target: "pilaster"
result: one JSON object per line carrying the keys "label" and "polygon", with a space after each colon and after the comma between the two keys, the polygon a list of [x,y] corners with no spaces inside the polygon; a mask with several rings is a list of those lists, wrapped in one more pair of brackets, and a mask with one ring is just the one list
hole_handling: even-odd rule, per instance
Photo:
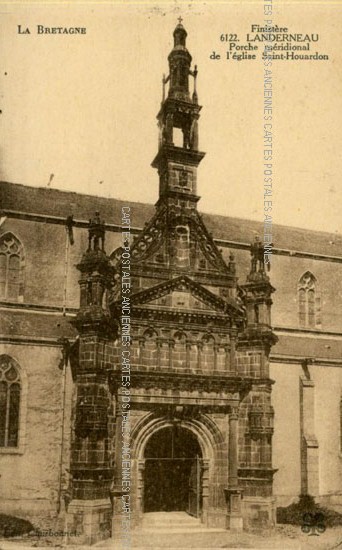
{"label": "pilaster", "polygon": [[242,506],[241,508],[242,491],[238,484],[238,424],[239,418],[238,407],[232,407],[231,411],[228,417],[229,426],[228,435],[229,439],[228,478],[228,487],[225,491],[227,506],[227,529],[232,531],[239,532],[243,530]]}
{"label": "pilaster", "polygon": [[301,493],[315,496],[319,496],[319,445],[315,433],[315,385],[313,380],[311,379],[307,360],[303,365],[304,375],[300,377],[300,417],[301,439]]}
{"label": "pilaster", "polygon": [[81,274],[80,283],[80,309],[73,323],[79,332],[79,360],[74,370],[75,394],[76,392],[70,470],[72,481],[69,489],[70,501],[67,508],[67,519],[68,531],[76,530],[79,536],[69,542],[80,544],[90,544],[108,538],[111,532],[111,523],[112,509],[109,492],[113,474],[110,462],[111,433],[109,423],[112,416],[112,403],[108,380],[108,358],[111,354],[112,343],[115,337],[115,328],[106,309],[106,293],[110,291],[113,283],[113,269],[104,249],[105,231],[98,212],[95,217],[89,224],[89,239],[88,248],[77,267]]}

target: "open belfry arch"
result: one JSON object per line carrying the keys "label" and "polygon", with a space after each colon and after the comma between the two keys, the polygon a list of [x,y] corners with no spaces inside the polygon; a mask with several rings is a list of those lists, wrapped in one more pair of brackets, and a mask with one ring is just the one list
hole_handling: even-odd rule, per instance
{"label": "open belfry arch", "polygon": [[[130,351],[131,373],[130,402],[131,441],[131,496],[132,527],[140,524],[146,510],[172,510],[172,500],[151,504],[154,497],[150,463],[158,469],[158,483],[171,484],[175,482],[167,472],[173,469],[183,491],[174,506],[199,517],[205,526],[238,530],[257,518],[266,525],[274,522],[272,450],[273,410],[271,403],[272,381],[269,377],[269,352],[276,339],[271,328],[272,287],[265,269],[262,243],[256,239],[251,248],[251,268],[246,282],[238,285],[235,258],[231,253],[227,263],[206,228],[197,210],[197,169],[204,155],[199,149],[199,107],[196,86],[197,67],[191,68],[192,58],[186,47],[186,31],[180,22],[174,32],[174,46],[169,56],[169,75],[163,79],[163,100],[158,114],[159,148],[152,165],[159,174],[159,195],[154,216],[131,245],[131,342]],[[85,541],[92,542],[108,536],[112,527],[120,531],[122,506],[121,435],[121,345],[119,331],[122,306],[120,281],[113,275],[122,273],[120,248],[110,260],[105,251],[103,224],[97,215],[90,226],[89,246],[77,268],[81,271],[81,306],[75,322],[79,332],[79,359],[74,374],[76,391],[74,416],[75,422],[71,469],[72,479],[68,507],[68,525],[83,529]],[[181,130],[182,144],[174,145],[175,129]]]}

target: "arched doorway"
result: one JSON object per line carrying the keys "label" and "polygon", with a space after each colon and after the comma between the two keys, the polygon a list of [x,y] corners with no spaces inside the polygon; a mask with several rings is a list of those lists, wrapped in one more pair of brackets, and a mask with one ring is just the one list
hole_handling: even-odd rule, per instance
{"label": "arched doorway", "polygon": [[144,479],[144,512],[171,511],[184,511],[196,517],[200,517],[202,505],[202,452],[196,436],[189,430],[176,424],[163,428],[153,433],[147,443],[144,455],[145,462]]}

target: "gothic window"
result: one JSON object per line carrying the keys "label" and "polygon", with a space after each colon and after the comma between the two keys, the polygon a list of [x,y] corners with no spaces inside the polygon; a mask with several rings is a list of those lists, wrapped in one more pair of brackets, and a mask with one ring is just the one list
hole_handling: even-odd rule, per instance
{"label": "gothic window", "polygon": [[18,447],[20,398],[21,390],[21,384],[18,367],[15,361],[7,355],[2,355],[0,358],[0,447]]}
{"label": "gothic window", "polygon": [[6,233],[0,237],[0,299],[11,301],[19,301],[23,299],[23,278],[24,258],[23,247],[20,241],[11,233]]}
{"label": "gothic window", "polygon": [[300,326],[310,328],[315,328],[321,324],[320,317],[320,298],[317,291],[317,280],[311,272],[307,271],[301,278],[298,285],[299,316],[299,320]]}

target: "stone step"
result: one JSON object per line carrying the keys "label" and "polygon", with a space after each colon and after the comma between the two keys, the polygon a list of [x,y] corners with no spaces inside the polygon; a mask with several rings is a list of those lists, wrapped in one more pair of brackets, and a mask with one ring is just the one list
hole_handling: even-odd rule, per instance
{"label": "stone step", "polygon": [[143,520],[141,526],[144,532],[152,530],[165,531],[184,530],[186,531],[199,529],[203,527],[199,518],[196,518],[191,516],[185,512],[157,512],[144,514]]}
{"label": "stone step", "polygon": [[170,536],[179,534],[210,533],[222,533],[227,531],[219,528],[208,528],[201,525],[195,526],[177,526],[167,527],[163,526],[147,527],[143,527],[138,530],[132,532],[132,536],[139,535],[146,535],[154,533],[157,534],[169,534]]}
{"label": "stone step", "polygon": [[143,520],[142,524],[145,526],[150,526],[161,525],[165,526],[182,525],[186,526],[187,525],[191,526],[192,525],[199,525],[201,524],[200,520],[194,520],[194,521],[183,519],[164,519],[158,520],[153,519],[149,520]]}
{"label": "stone step", "polygon": [[177,523],[179,524],[173,523],[163,523],[149,524],[145,524],[143,523],[140,527],[140,528],[145,530],[150,529],[166,530],[185,529],[195,529],[204,528],[203,524],[199,523],[194,524],[190,523]]}
{"label": "stone step", "polygon": [[154,515],[149,516],[149,514],[144,514],[143,519],[143,521],[188,521],[192,522],[196,521],[200,521],[200,519],[194,516],[189,515],[187,514],[176,516],[178,515],[169,515],[166,513],[167,514],[158,516],[153,514]]}

